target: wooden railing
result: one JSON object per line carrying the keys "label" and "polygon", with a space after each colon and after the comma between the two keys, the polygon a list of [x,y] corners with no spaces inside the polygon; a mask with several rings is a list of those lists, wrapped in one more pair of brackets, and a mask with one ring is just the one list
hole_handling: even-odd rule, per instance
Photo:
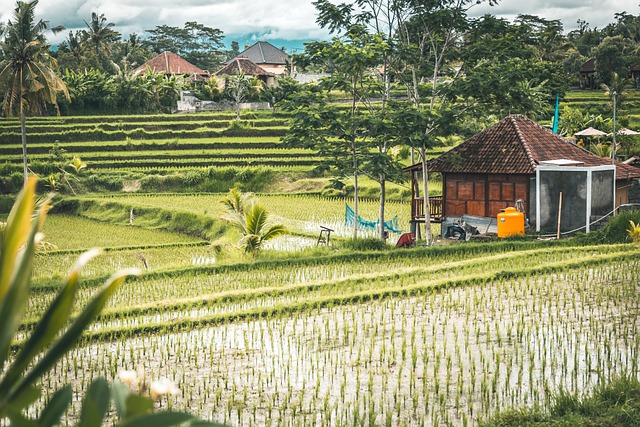
{"label": "wooden railing", "polygon": [[[438,222],[442,220],[443,214],[443,200],[442,196],[429,196],[429,211],[432,222]],[[424,220],[425,217],[424,212],[424,198],[414,198],[412,201],[412,220]]]}

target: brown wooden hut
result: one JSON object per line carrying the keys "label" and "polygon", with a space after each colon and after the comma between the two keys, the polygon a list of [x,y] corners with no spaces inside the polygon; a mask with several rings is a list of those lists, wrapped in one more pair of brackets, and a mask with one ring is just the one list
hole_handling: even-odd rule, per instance
{"label": "brown wooden hut", "polygon": [[579,72],[580,77],[579,80],[581,89],[595,89],[596,87],[595,75],[596,69],[595,58],[591,58],[581,65]]}
{"label": "brown wooden hut", "polygon": [[[522,115],[510,115],[491,127],[477,134],[446,153],[427,162],[428,172],[441,172],[443,181],[443,196],[430,197],[430,212],[433,222],[441,222],[444,217],[460,217],[464,215],[495,218],[501,209],[515,205],[519,199],[524,201],[525,212],[531,212],[532,189],[537,166],[544,162],[567,160],[586,167],[611,165],[611,159],[599,157],[541,126]],[[423,200],[420,194],[422,178],[422,166],[420,163],[404,169],[412,175],[412,223],[424,223]],[[616,205],[627,203],[625,190],[634,178],[640,178],[640,168],[616,161]]]}

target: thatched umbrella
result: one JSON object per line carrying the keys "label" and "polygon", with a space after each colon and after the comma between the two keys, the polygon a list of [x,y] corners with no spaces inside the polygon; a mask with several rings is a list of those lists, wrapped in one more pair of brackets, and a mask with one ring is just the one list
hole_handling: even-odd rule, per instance
{"label": "thatched umbrella", "polygon": [[639,135],[640,133],[640,132],[634,131],[627,128],[620,128],[617,132],[617,134],[622,135]]}
{"label": "thatched umbrella", "polygon": [[574,133],[574,136],[588,136],[593,137],[609,135],[607,133],[596,129],[592,127],[588,127],[588,128],[578,132]]}

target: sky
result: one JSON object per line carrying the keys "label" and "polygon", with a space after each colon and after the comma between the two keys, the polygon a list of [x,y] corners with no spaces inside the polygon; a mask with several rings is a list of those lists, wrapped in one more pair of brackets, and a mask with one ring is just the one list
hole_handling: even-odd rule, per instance
{"label": "sky", "polygon": [[[64,25],[68,31],[85,28],[85,20],[89,22],[92,12],[104,14],[108,21],[115,24],[114,28],[125,36],[132,33],[144,35],[144,31],[162,25],[182,27],[186,21],[194,21],[224,31],[226,45],[233,40],[239,41],[241,48],[256,41],[269,41],[278,47],[284,46],[289,50],[302,51],[303,41],[329,39],[329,34],[315,24],[316,14],[311,0],[87,0],[40,0],[36,10],[37,17],[49,21],[51,26]],[[501,0],[498,6],[491,7],[484,4],[474,6],[468,14],[473,17],[488,13],[511,20],[519,14],[530,14],[549,19],[561,19],[566,32],[576,28],[578,18],[587,21],[590,27],[601,28],[614,21],[614,13],[624,11],[636,15],[640,13],[640,0]],[[15,3],[11,0],[1,0],[0,5],[0,21],[5,22],[11,18]],[[67,30],[50,38],[50,42],[55,45],[67,35]]]}

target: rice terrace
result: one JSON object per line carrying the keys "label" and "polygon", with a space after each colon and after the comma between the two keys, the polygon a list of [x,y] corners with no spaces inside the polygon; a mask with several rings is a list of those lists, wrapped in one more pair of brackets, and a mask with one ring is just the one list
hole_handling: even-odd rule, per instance
{"label": "rice terrace", "polygon": [[[141,38],[124,38],[105,16],[94,11],[83,29],[73,31],[53,50],[42,35],[49,25],[33,17],[39,2],[17,2],[12,18],[0,27],[0,88],[3,94],[0,142],[0,426],[201,426],[640,426],[640,131],[638,16],[622,12],[609,26],[564,32],[561,21],[521,14],[513,23],[491,15],[472,19],[465,13],[471,2],[438,2],[426,9],[417,2],[357,2],[339,5],[323,0],[314,3],[318,25],[336,37],[307,43],[295,54],[265,41],[226,49],[221,31],[193,21],[180,28],[160,24]],[[12,47],[25,42],[36,50],[29,59],[45,70],[28,78]],[[625,54],[605,61],[612,45]],[[436,25],[434,16],[456,17]],[[386,4],[395,18],[380,12]]]}

